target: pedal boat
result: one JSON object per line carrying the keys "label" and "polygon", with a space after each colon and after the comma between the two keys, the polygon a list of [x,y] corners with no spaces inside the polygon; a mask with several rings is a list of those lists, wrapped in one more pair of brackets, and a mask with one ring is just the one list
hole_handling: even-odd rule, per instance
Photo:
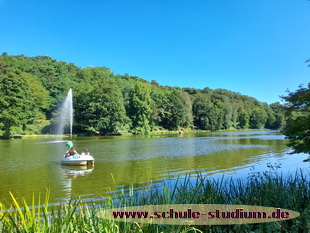
{"label": "pedal boat", "polygon": [[83,154],[79,155],[74,155],[66,157],[64,154],[64,156],[61,160],[61,164],[64,165],[77,166],[81,166],[94,165],[94,158],[90,155],[86,155]]}

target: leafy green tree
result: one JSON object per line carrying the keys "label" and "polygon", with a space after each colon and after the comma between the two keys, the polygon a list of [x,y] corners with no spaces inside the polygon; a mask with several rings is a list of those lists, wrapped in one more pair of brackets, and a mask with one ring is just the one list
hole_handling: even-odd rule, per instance
{"label": "leafy green tree", "polygon": [[179,97],[183,103],[184,109],[183,121],[179,126],[183,128],[189,128],[193,127],[193,120],[192,105],[192,101],[188,93],[183,91],[180,91],[178,94]]}
{"label": "leafy green tree", "polygon": [[194,125],[200,129],[201,129],[205,130],[209,128],[209,123],[208,112],[210,109],[212,105],[210,98],[210,96],[206,94],[198,94],[194,96],[193,103],[193,109],[194,121]]}
{"label": "leafy green tree", "polygon": [[[192,123],[192,116],[189,112],[191,108],[191,104],[190,100],[185,98],[189,97],[187,96],[182,96],[182,94],[180,94],[180,90],[175,89],[171,91],[171,92],[167,94],[167,98],[164,102],[163,109],[161,117],[161,121],[160,123],[165,129],[172,130],[177,130],[184,127],[184,128],[189,127]],[[187,103],[185,101],[190,101]]]}
{"label": "leafy green tree", "polygon": [[113,74],[111,70],[107,68],[103,67],[98,67],[90,68],[92,67],[88,67],[86,68],[85,68],[78,70],[76,74],[77,78],[76,81],[78,82],[91,83],[96,82],[100,82],[106,79],[113,77]]}
{"label": "leafy green tree", "polygon": [[159,83],[155,80],[151,80],[151,84],[158,86],[159,86]]}
{"label": "leafy green tree", "polygon": [[150,116],[150,121],[151,129],[153,130],[158,128],[159,127],[163,127],[163,123],[162,125],[163,119],[165,119],[169,114],[169,112],[167,112],[168,98],[169,92],[158,88],[153,88],[150,95],[152,100],[151,102],[151,106],[150,106],[152,110]]}
{"label": "leafy green tree", "polygon": [[223,111],[221,107],[222,103],[219,99],[218,101],[216,101],[210,109],[207,116],[209,121],[209,127],[206,129],[213,131],[219,130],[222,129],[223,125],[223,120],[224,116]]}
{"label": "leafy green tree", "polygon": [[131,90],[130,95],[130,101],[129,105],[128,114],[132,122],[132,126],[136,133],[137,134],[149,134],[150,130],[149,117],[150,119],[151,110],[150,105],[151,103],[150,90],[148,86],[140,82],[136,82],[136,83],[133,89]]}
{"label": "leafy green tree", "polygon": [[192,95],[195,94],[197,94],[201,92],[201,90],[195,88],[185,87],[186,88],[182,88],[182,90]]}
{"label": "leafy green tree", "polygon": [[248,112],[243,109],[242,109],[239,114],[238,117],[238,123],[239,121],[238,127],[241,129],[248,129],[249,127],[250,116],[249,116]]}
{"label": "leafy green tree", "polygon": [[275,117],[275,121],[271,129],[282,129],[285,125],[286,120],[285,119],[284,107],[278,102],[270,104],[270,108],[271,108],[273,112]]}
{"label": "leafy green tree", "polygon": [[32,96],[34,100],[34,103],[38,109],[42,110],[46,110],[48,108],[49,102],[49,95],[47,90],[46,90],[38,79],[38,78],[28,73],[23,72],[19,74],[26,82],[28,86]]}
{"label": "leafy green tree", "polygon": [[[130,128],[141,134],[147,134],[150,130],[163,129],[191,128],[194,124],[197,128],[210,130],[227,129],[231,127],[240,128],[260,128],[267,127],[273,129],[283,127],[285,119],[278,105],[269,105],[263,104],[251,97],[223,89],[212,90],[207,87],[202,90],[188,87],[184,88],[159,85],[154,79],[151,83],[138,77],[126,74],[122,75],[114,75],[109,68],[101,67],[93,67],[81,68],[71,63],[59,62],[47,56],[27,57],[23,55],[13,57],[4,52],[0,57],[0,69],[3,75],[4,70],[9,69],[12,76],[16,75],[26,83],[25,99],[32,99],[32,111],[28,111],[23,116],[23,123],[10,127],[15,130],[21,125],[19,133],[26,132],[25,128],[32,125],[39,121],[48,123],[59,104],[64,98],[70,88],[74,89],[74,96],[75,120],[74,129],[82,131],[91,129],[104,132],[119,129],[126,130]],[[109,103],[117,103],[121,108],[125,107],[126,114],[122,109],[107,111]],[[116,88],[121,91],[113,95],[120,97],[118,102],[101,91],[108,93],[110,88],[114,94]],[[120,119],[115,121],[117,126],[111,126],[113,119]],[[120,113],[119,117],[112,116],[115,112]],[[7,98],[6,93],[2,93],[3,98]],[[1,126],[4,130],[4,125],[0,122]],[[15,82],[21,82],[17,78]],[[105,114],[100,116],[99,112]]]}
{"label": "leafy green tree", "polygon": [[267,119],[265,124],[265,128],[270,129],[275,129],[274,127],[276,119],[276,118],[272,109],[269,105],[265,104],[265,110],[267,115]]}
{"label": "leafy green tree", "polygon": [[253,129],[260,129],[264,128],[266,122],[268,117],[266,112],[264,108],[260,107],[256,107],[253,111],[251,116],[250,117],[250,127]]}
{"label": "leafy green tree", "polygon": [[6,68],[0,70],[0,123],[2,123],[4,131],[4,137],[11,137],[11,131],[13,126],[22,126],[23,129],[25,129],[27,123],[34,122],[37,111],[36,107],[29,88],[26,81],[20,76],[21,72],[18,70],[13,70]]}
{"label": "leafy green tree", "polygon": [[310,82],[307,87],[300,86],[299,89],[293,92],[289,92],[287,96],[282,97],[286,102],[284,107],[287,115],[288,116],[288,120],[284,129],[283,132],[289,140],[289,146],[292,146],[293,150],[293,153],[306,153],[310,154]]}
{"label": "leafy green tree", "polygon": [[238,123],[239,125],[238,118],[238,112],[240,108],[240,104],[237,102],[232,102],[234,103],[230,103],[231,111],[231,126],[235,128],[236,129],[238,129]]}
{"label": "leafy green tree", "polygon": [[123,98],[120,90],[117,86],[110,82],[101,83],[97,85],[95,90],[85,91],[80,92],[75,99],[74,104],[75,108],[75,112],[76,126],[80,129],[89,131],[92,130],[98,131],[102,134],[113,132],[115,132],[124,127],[125,124],[128,124],[129,119],[126,115],[126,113],[123,102]]}
{"label": "leafy green tree", "polygon": [[[214,131],[224,128],[225,120],[225,105],[221,100],[217,99],[215,99],[213,103],[210,100],[210,95],[204,94],[198,94],[193,101],[193,110],[194,114],[195,124],[197,126],[201,129],[204,129]],[[230,118],[231,115],[227,115],[227,118]]]}
{"label": "leafy green tree", "polygon": [[224,102],[226,103],[223,103],[221,107],[223,114],[223,129],[229,129],[231,127],[232,123],[232,115],[233,111],[232,106],[229,102]]}

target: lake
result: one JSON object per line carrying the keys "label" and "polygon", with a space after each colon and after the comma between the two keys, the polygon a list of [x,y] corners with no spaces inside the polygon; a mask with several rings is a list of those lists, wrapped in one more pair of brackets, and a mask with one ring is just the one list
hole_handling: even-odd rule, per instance
{"label": "lake", "polygon": [[27,201],[31,200],[33,193],[37,197],[40,191],[43,195],[48,187],[51,193],[50,203],[62,202],[78,195],[86,201],[105,197],[110,191],[127,190],[132,186],[137,190],[142,187],[149,186],[161,186],[162,182],[178,177],[199,172],[206,176],[218,178],[231,176],[246,179],[249,173],[256,171],[262,172],[269,169],[266,164],[281,165],[277,170],[285,175],[295,173],[298,168],[306,171],[310,167],[309,163],[301,162],[308,156],[304,154],[289,155],[290,149],[286,145],[285,137],[276,131],[236,131],[232,132],[203,133],[179,135],[143,136],[86,137],[74,138],[73,142],[77,151],[82,152],[83,148],[88,148],[95,159],[95,167],[64,167],[59,163],[66,150],[66,140],[51,138],[0,140],[1,159],[0,168],[0,201],[9,201],[9,190],[15,195],[24,197]]}

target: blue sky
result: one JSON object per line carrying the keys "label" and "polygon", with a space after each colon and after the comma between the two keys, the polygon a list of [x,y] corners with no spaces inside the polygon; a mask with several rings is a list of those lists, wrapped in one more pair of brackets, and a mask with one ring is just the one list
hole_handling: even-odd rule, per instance
{"label": "blue sky", "polygon": [[284,95],[286,90],[296,90],[300,84],[310,82],[310,70],[304,62],[310,58],[310,0],[259,0],[255,1],[241,0],[228,1],[202,0],[185,1],[181,0],[91,0],[87,1],[73,0],[32,0],[24,1],[0,0],[0,52],[7,52],[11,55],[23,55],[28,56],[47,55],[55,59],[73,63],[81,67],[94,66],[102,66],[110,68],[115,74],[126,74],[135,75],[149,81],[155,80],[162,85],[201,88],[208,87],[212,89],[223,88],[257,98],[258,100],[269,103],[280,101],[279,95]]}

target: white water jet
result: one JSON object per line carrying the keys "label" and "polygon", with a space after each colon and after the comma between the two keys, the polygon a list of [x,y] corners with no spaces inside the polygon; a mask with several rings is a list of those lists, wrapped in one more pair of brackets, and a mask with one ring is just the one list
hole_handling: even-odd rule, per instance
{"label": "white water jet", "polygon": [[57,122],[58,122],[56,130],[56,134],[59,135],[63,135],[65,132],[65,128],[69,126],[70,128],[70,137],[72,140],[72,134],[73,116],[73,100],[72,89],[70,89],[67,94],[66,98],[59,109],[58,114],[58,118]]}

